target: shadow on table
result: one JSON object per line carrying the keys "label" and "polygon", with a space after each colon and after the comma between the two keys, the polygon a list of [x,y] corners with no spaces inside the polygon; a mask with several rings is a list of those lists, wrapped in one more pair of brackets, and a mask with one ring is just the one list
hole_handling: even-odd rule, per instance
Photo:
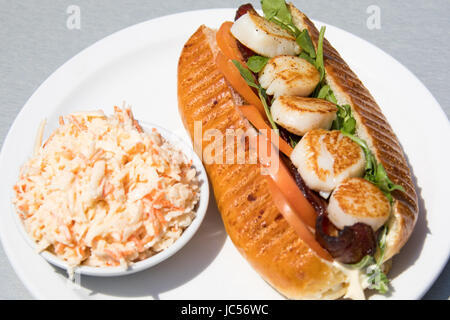
{"label": "shadow on table", "polygon": [[[150,296],[155,299],[160,299],[160,294],[180,286],[194,278],[204,270],[215,258],[223,247],[227,236],[214,198],[211,193],[208,210],[204,219],[198,231],[186,245],[170,258],[151,268],[131,275],[116,277],[103,277],[81,276],[81,286],[91,292],[90,295],[99,294],[104,294],[124,298],[133,298],[146,297]],[[66,277],[66,271],[55,267],[56,272]]]}

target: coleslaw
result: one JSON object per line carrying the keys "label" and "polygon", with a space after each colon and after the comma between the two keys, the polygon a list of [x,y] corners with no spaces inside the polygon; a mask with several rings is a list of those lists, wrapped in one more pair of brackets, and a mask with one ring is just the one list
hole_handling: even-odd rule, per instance
{"label": "coleslaw", "polygon": [[144,132],[133,116],[131,109],[115,107],[113,116],[107,116],[101,111],[73,113],[59,120],[60,125],[42,146],[43,124],[40,129],[34,154],[21,168],[19,179],[14,188],[14,204],[27,232],[36,243],[38,251],[48,250],[68,263],[71,269],[81,265],[100,267],[121,266],[125,268],[131,263],[145,259],[167,248],[178,239],[195,217],[195,207],[199,199],[199,184],[196,170],[183,153],[172,146],[154,129],[150,132]]}

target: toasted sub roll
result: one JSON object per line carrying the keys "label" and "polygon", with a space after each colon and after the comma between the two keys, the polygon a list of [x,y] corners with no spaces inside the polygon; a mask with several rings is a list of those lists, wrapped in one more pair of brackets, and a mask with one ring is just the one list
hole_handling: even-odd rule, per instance
{"label": "toasted sub roll", "polygon": [[[331,263],[322,259],[302,241],[277,208],[268,189],[267,180],[261,173],[260,165],[254,164],[220,164],[203,159],[211,182],[217,204],[227,232],[236,247],[242,255],[267,282],[286,297],[294,299],[335,299],[343,296],[347,291],[349,279],[348,275]],[[417,218],[417,199],[411,179],[410,172],[396,137],[371,95],[329,43],[324,41],[324,56],[328,82],[334,91],[339,103],[351,104],[358,126],[358,134],[367,141],[378,160],[384,165],[389,176],[394,182],[403,186],[406,192],[393,192],[395,200],[388,238],[387,260],[396,254],[409,237]],[[201,26],[184,45],[178,64],[178,93],[179,111],[185,127],[194,141],[194,123],[200,120],[203,132],[209,129],[219,130],[225,135],[227,129],[255,130],[237,107],[245,102],[230,85],[216,66],[215,60],[218,50],[215,39],[215,31],[205,26]],[[317,46],[318,31],[307,17],[291,5],[290,8],[295,22],[299,29],[307,28],[315,45]],[[203,141],[202,149],[207,148],[210,142]],[[248,159],[249,149],[245,151]],[[222,152],[227,153],[226,146]]]}

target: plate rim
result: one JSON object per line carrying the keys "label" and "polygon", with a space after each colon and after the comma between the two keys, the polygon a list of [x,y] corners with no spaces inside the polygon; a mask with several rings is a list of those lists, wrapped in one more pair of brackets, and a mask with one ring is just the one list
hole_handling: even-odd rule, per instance
{"label": "plate rim", "polygon": [[[211,9],[206,9],[180,12],[159,17],[132,25],[117,31],[95,42],[69,59],[54,71],[33,93],[23,106],[10,127],[4,141],[0,154],[0,164],[5,163],[5,151],[7,142],[11,137],[11,133],[17,124],[17,120],[27,111],[27,107],[44,87],[45,87],[54,79],[63,72],[67,66],[75,63],[85,56],[89,56],[94,49],[98,50],[107,40],[112,41],[123,34],[131,32],[141,27],[167,20],[176,18],[180,16],[211,13],[224,16],[236,8],[213,8]],[[398,65],[425,90],[428,97],[432,99],[434,103],[433,107],[435,112],[440,112],[441,115],[446,118],[445,114],[439,103],[422,81],[400,62],[384,51],[368,41],[356,35],[337,27],[317,20],[313,20],[315,24],[327,25],[344,34],[357,39],[372,50],[384,55]],[[40,293],[38,289],[31,283],[24,281],[24,277],[18,267],[14,264],[10,248],[5,247],[4,242],[4,234],[0,231],[0,238],[7,257],[15,272],[25,286],[36,299],[46,295]],[[436,272],[430,281],[422,288],[421,293],[411,299],[420,299],[429,289],[437,279],[448,262],[450,255],[450,250],[447,250],[447,262],[441,264],[438,272]],[[139,48],[137,45],[134,49]]]}

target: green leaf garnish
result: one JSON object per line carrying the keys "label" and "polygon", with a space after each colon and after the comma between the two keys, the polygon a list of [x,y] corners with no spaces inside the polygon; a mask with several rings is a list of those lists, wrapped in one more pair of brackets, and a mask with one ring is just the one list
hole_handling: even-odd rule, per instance
{"label": "green leaf garnish", "polygon": [[[340,130],[344,133],[351,135],[355,134],[356,128],[356,121],[353,116],[352,113],[350,105],[344,105],[342,106],[336,105],[338,108],[336,119],[333,121],[331,129],[334,130]],[[320,96],[320,91],[319,94]]]}
{"label": "green leaf garnish", "polygon": [[232,60],[233,64],[236,66],[239,71],[241,75],[248,85],[254,88],[258,89],[262,88],[255,82],[253,75],[250,70],[246,69],[240,62],[236,60]]}
{"label": "green leaf garnish", "polygon": [[[320,81],[321,83],[325,74],[325,70],[323,66],[323,43],[325,27],[321,28],[319,36],[318,51],[317,56],[314,45],[307,29],[300,31],[293,22],[292,16],[284,0],[261,0],[261,3],[265,18],[268,20],[276,23],[289,32],[296,38],[296,41],[302,50],[299,57],[305,59],[319,70],[321,76]],[[321,55],[319,58],[319,49]]]}
{"label": "green leaf garnish", "polygon": [[302,49],[307,55],[313,59],[316,58],[316,52],[308,31],[305,29],[299,33],[298,37],[297,35],[296,41]]}
{"label": "green leaf garnish", "polygon": [[326,28],[325,26],[322,26],[320,30],[317,49],[317,54],[316,58],[315,63],[316,68],[319,70],[320,76],[320,80],[319,84],[321,84],[324,78],[325,74],[325,70],[323,56],[323,48],[324,36]]}
{"label": "green leaf garnish", "polygon": [[299,55],[299,57],[304,59],[310,63],[314,66],[315,64],[315,60],[309,56],[306,52],[302,51]]}
{"label": "green leaf garnish", "polygon": [[403,187],[392,182],[388,176],[383,165],[381,163],[377,163],[377,161],[375,157],[369,148],[366,142],[352,134],[351,134],[342,130],[343,134],[347,136],[359,145],[363,150],[365,154],[366,161],[366,165],[364,179],[369,181],[375,185],[384,193],[392,204],[393,199],[391,193],[395,190],[405,191]]}
{"label": "green leaf garnish", "polygon": [[261,4],[264,15],[267,20],[271,21],[276,23],[288,31],[296,37],[300,32],[298,28],[294,25],[292,21],[292,17],[288,8],[284,0],[261,0]]}
{"label": "green leaf garnish", "polygon": [[[320,76],[320,79],[318,84],[315,90],[314,89],[313,97],[318,97],[319,94],[322,89],[326,84],[325,83],[325,73],[326,73],[324,65],[323,54],[323,48],[324,36],[326,28],[326,27],[322,26],[320,30],[318,42],[317,51],[316,57],[314,61],[314,65],[319,72]],[[334,93],[333,96],[334,98]]]}
{"label": "green leaf garnish", "polygon": [[367,269],[366,273],[368,277],[369,287],[371,289],[377,290],[379,293],[384,294],[388,292],[389,288],[389,280],[382,270],[381,271],[381,267],[376,264],[370,265]]}
{"label": "green leaf garnish", "polygon": [[365,269],[366,274],[370,289],[377,290],[379,293],[384,294],[388,291],[389,287],[389,280],[382,270],[381,267],[383,263],[384,256],[386,247],[386,238],[388,229],[385,225],[381,231],[377,245],[377,249],[376,258],[369,255],[366,255],[359,263],[346,265],[348,268],[355,269]]}
{"label": "green leaf garnish", "polygon": [[373,256],[367,255],[363,257],[360,262],[353,264],[346,264],[346,266],[352,269],[362,269],[369,265],[373,264],[374,262]]}
{"label": "green leaf garnish", "polygon": [[259,73],[265,66],[267,63],[269,59],[269,58],[261,56],[255,55],[251,57],[250,57],[247,62],[247,65],[250,70],[255,73]]}
{"label": "green leaf garnish", "polygon": [[376,257],[377,264],[381,265],[383,262],[385,254],[386,246],[387,235],[388,231],[388,227],[386,226],[384,226],[382,232],[381,230],[379,237],[378,246],[377,259]]}
{"label": "green leaf garnish", "polygon": [[366,271],[367,277],[368,275],[369,288],[377,290],[379,293],[384,294],[388,291],[389,287],[389,281],[387,277],[384,273],[381,268],[384,258],[386,246],[386,242],[388,230],[387,226],[384,226],[382,231],[380,232],[378,244],[378,249],[376,255],[376,263],[368,267]]}
{"label": "green leaf garnish", "polygon": [[331,89],[328,85],[324,85],[320,90],[317,95],[316,97],[320,99],[324,99],[335,104],[337,104],[337,101],[332,90]]}
{"label": "green leaf garnish", "polygon": [[267,117],[269,121],[269,122],[276,133],[279,134],[279,130],[276,124],[273,120],[270,110],[270,109],[267,103],[267,99],[266,92],[260,85],[255,82],[253,75],[250,70],[246,69],[240,62],[236,60],[232,60],[233,63],[239,71],[241,75],[248,85],[252,87],[257,89],[258,93],[258,95],[262,103]]}
{"label": "green leaf garnish", "polygon": [[[301,31],[297,28],[293,22],[292,16],[284,0],[262,0],[261,3],[265,18],[268,20],[276,23],[293,35],[296,39],[297,44],[299,45],[302,50],[302,54],[304,54],[300,56],[305,59],[312,64],[315,65],[316,52],[312,41],[307,29]],[[312,59],[305,58],[307,57]]]}
{"label": "green leaf garnish", "polygon": [[[393,200],[391,192],[395,190],[405,191],[403,187],[392,182],[388,176],[383,165],[377,161],[366,142],[355,135],[356,127],[356,121],[352,114],[351,107],[348,105],[341,106],[337,105],[338,109],[336,119],[333,121],[331,129],[334,130],[339,130],[362,148],[365,155],[366,163],[364,178],[378,187],[386,196],[391,203]],[[319,92],[318,96],[325,96],[325,85]]]}

